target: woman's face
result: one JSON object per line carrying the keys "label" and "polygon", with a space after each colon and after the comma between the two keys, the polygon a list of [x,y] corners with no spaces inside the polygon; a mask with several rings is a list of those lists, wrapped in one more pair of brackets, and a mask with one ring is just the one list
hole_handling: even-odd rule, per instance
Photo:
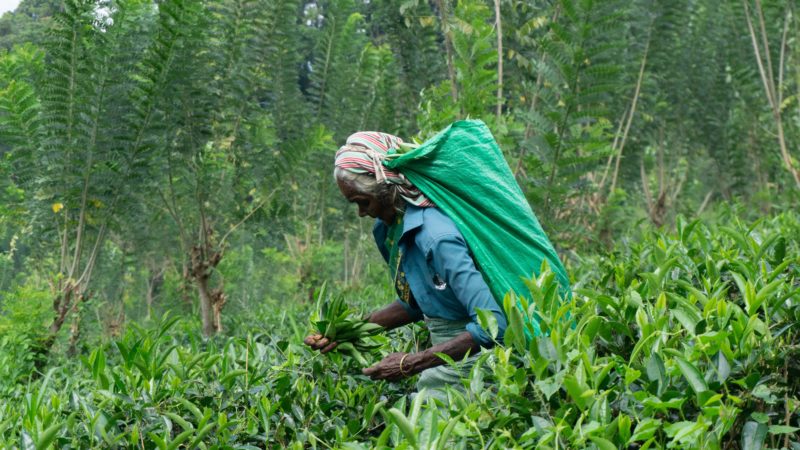
{"label": "woman's face", "polygon": [[379,218],[385,223],[390,224],[395,218],[396,212],[393,204],[385,199],[379,199],[374,196],[357,191],[350,183],[340,180],[336,180],[339,188],[343,195],[348,201],[357,205],[358,209],[358,213],[360,217],[369,216],[373,218]]}

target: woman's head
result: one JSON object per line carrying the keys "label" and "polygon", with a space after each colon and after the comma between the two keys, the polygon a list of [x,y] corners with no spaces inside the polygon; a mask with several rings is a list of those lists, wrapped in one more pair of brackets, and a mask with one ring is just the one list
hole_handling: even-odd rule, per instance
{"label": "woman's head", "polygon": [[405,207],[405,201],[398,195],[397,186],[385,183],[380,183],[371,175],[351,172],[336,166],[334,170],[334,176],[341,192],[348,201],[357,205],[359,216],[368,216],[380,219],[387,223],[391,223],[398,212],[402,212]]}
{"label": "woman's head", "polygon": [[389,223],[399,211],[404,211],[406,202],[421,207],[435,206],[402,174],[391,170],[382,165],[389,151],[400,147],[404,142],[398,137],[378,132],[359,132],[350,136],[336,154],[334,176],[344,196],[350,201],[359,205],[359,214],[380,218]]}

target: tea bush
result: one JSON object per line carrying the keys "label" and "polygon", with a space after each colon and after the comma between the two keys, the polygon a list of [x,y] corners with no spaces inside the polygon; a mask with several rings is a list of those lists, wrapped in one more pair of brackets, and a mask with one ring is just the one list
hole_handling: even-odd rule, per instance
{"label": "tea bush", "polygon": [[[362,376],[355,361],[341,355],[319,356],[300,343],[309,328],[312,304],[273,304],[239,324],[233,337],[202,340],[197,322],[168,315],[146,329],[132,324],[119,339],[96,348],[76,361],[64,361],[33,381],[18,376],[0,395],[0,447],[5,448],[315,448],[642,448],[800,448],[798,413],[800,409],[800,221],[796,213],[788,213],[746,224],[733,217],[715,224],[678,218],[674,232],[642,230],[610,252],[574,260],[569,268],[574,280],[573,298],[560,301],[554,276],[547,270],[528,282],[532,303],[521,298],[522,311],[511,294],[504,301],[509,322],[504,345],[483,352],[462,391],[450,390],[446,405],[423,395],[411,396],[413,379],[398,383],[375,383]],[[412,348],[422,329],[415,327],[392,332],[392,351]],[[538,317],[544,334],[526,339],[527,317]],[[0,361],[10,366],[9,343],[2,341]]]}

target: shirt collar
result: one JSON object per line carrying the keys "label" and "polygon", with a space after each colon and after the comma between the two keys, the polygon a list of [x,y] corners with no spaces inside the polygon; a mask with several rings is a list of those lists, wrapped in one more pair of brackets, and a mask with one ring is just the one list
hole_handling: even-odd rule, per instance
{"label": "shirt collar", "polygon": [[[408,204],[405,209],[403,220],[403,229],[402,236],[404,236],[408,233],[415,230],[423,225],[423,215],[424,209]],[[376,223],[380,224],[381,231],[383,233],[379,240],[382,241],[385,237],[386,230],[388,229],[388,225],[379,218]]]}
{"label": "shirt collar", "polygon": [[409,204],[406,207],[405,213],[403,221],[403,235],[404,235],[422,226],[423,224],[423,215],[424,209]]}

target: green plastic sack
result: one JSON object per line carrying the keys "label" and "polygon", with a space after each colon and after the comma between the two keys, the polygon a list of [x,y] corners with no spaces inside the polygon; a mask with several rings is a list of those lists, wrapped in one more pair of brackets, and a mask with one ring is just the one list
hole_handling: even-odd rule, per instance
{"label": "green plastic sack", "polygon": [[[452,219],[464,237],[493,296],[502,309],[504,296],[510,291],[530,299],[524,279],[539,273],[543,260],[546,260],[560,283],[562,296],[569,296],[569,279],[563,266],[514,177],[488,127],[480,120],[457,121],[415,149],[409,151],[391,152],[383,165],[402,174]],[[538,322],[533,328],[539,334]]]}

